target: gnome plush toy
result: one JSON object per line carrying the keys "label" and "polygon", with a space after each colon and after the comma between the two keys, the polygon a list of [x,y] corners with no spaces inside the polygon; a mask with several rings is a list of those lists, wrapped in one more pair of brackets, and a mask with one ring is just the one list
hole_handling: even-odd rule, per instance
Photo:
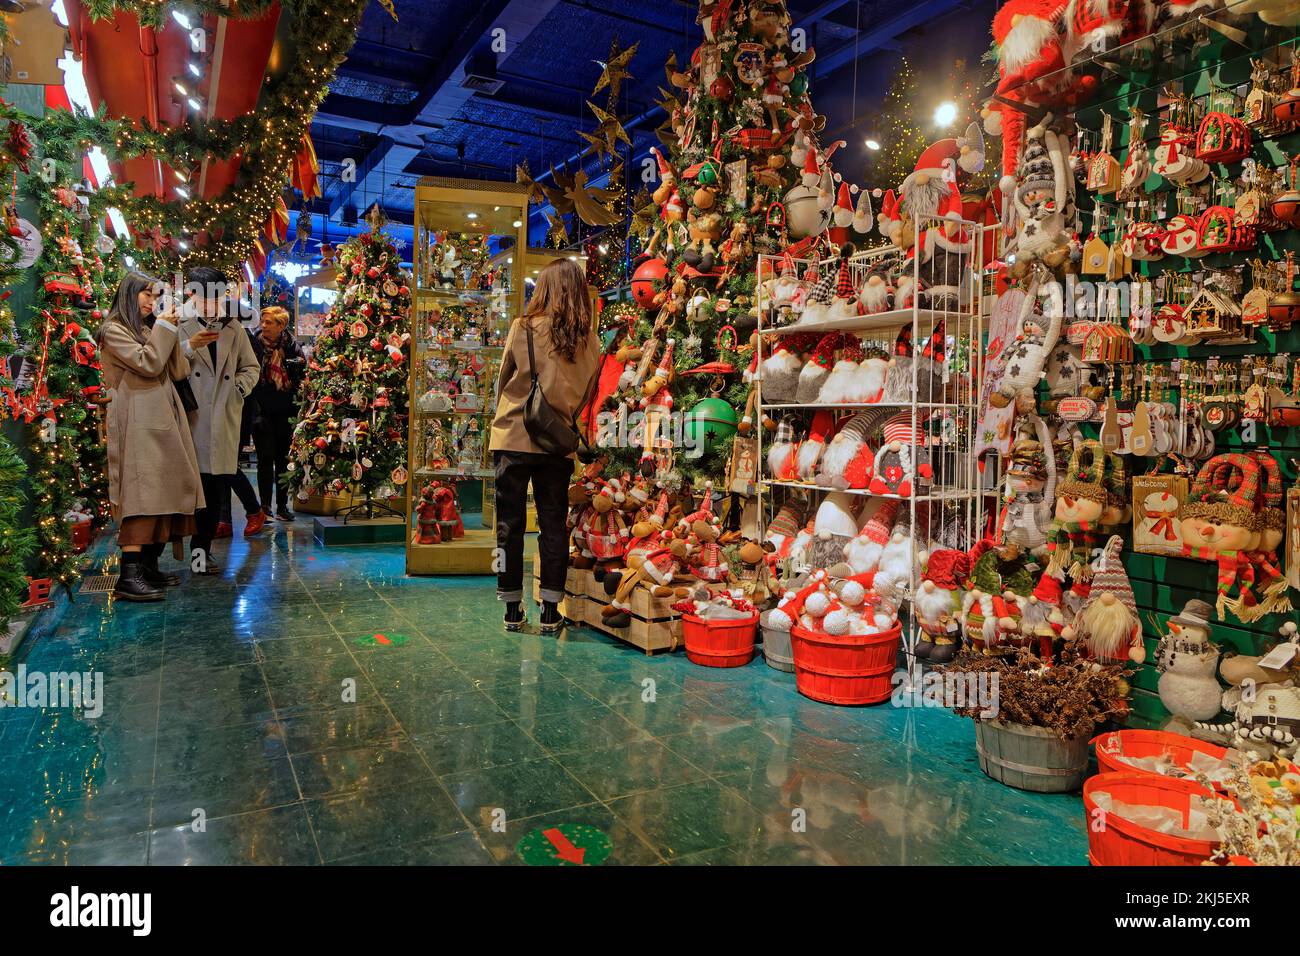
{"label": "gnome plush toy", "polygon": [[845,244],[841,249],[836,276],[836,281],[832,302],[828,310],[827,318],[831,320],[845,320],[855,318],[858,314],[858,294],[852,279],[849,261],[853,248],[851,244]]}
{"label": "gnome plush toy", "polygon": [[800,443],[796,456],[796,469],[799,480],[811,481],[817,473],[819,461],[831,438],[834,430],[834,415],[829,409],[819,409],[814,415],[806,438]]}
{"label": "gnome plush toy", "polygon": [[796,429],[796,420],[788,416],[780,421],[776,430],[773,442],[768,451],[767,460],[767,473],[772,480],[785,481],[798,479],[797,462],[798,435]]}
{"label": "gnome plush toy", "polygon": [[837,491],[827,494],[819,506],[814,521],[814,533],[809,555],[809,562],[813,567],[826,568],[840,560],[846,546],[857,533],[858,525],[854,516],[859,496]]}
{"label": "gnome plush toy", "polygon": [[901,504],[898,499],[871,499],[868,508],[873,509],[857,533],[845,546],[843,554],[844,560],[854,575],[876,571],[885,546],[889,542]]}
{"label": "gnome plush toy", "polygon": [[1062,634],[1068,640],[1082,641],[1091,656],[1101,661],[1144,663],[1146,654],[1142,639],[1141,623],[1134,595],[1122,561],[1123,538],[1114,534],[1107,543],[1092,578],[1089,597],[1071,625]]}
{"label": "gnome plush toy", "polygon": [[802,313],[796,325],[803,325],[822,322],[830,317],[830,309],[835,297],[835,293],[838,277],[838,269],[828,267],[812,287],[804,301]]}
{"label": "gnome plush toy", "polygon": [[960,647],[960,618],[965,582],[970,573],[971,564],[968,552],[952,549],[941,549],[930,553],[922,580],[913,599],[913,607],[921,632],[920,639],[915,648],[915,657],[935,663],[947,663],[953,659]]}
{"label": "gnome plush toy", "polygon": [[828,333],[819,340],[811,355],[800,371],[795,395],[798,403],[809,404],[818,402],[822,386],[828,378],[834,362],[835,351],[844,339],[839,333]]}
{"label": "gnome plush toy", "polygon": [[763,389],[764,404],[792,403],[796,400],[799,377],[804,364],[800,356],[800,350],[808,346],[810,337],[802,334],[782,336],[777,340],[773,350],[761,363],[759,373]]}
{"label": "gnome plush toy", "polygon": [[863,357],[863,350],[855,336],[846,335],[841,338],[841,350],[829,374],[821,387],[817,401],[823,404],[847,404],[860,402],[861,387],[860,364]]}

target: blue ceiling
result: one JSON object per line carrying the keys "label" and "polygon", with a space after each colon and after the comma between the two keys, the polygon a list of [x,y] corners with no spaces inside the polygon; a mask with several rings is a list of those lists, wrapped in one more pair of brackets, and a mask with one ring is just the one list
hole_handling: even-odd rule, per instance
{"label": "blue ceiling", "polygon": [[[379,201],[399,237],[409,244],[415,183],[426,174],[513,181],[516,164],[526,161],[535,175],[576,156],[583,146],[574,131],[595,127],[585,105],[611,42],[640,44],[619,104],[637,157],[646,153],[664,116],[655,107],[665,61],[672,51],[684,63],[702,38],[695,0],[394,0],[396,23],[377,2],[366,10],[355,46],[340,69],[311,127],[321,167],[323,196],[306,206],[313,219],[309,254],[323,237],[336,244],[357,227],[347,225]],[[946,78],[955,57],[976,59],[986,46],[996,0],[789,0],[793,24],[805,28],[818,54],[813,73],[812,102],[828,119],[828,134],[851,142],[835,162],[851,179],[870,159],[861,143],[900,54]],[[466,72],[495,78],[501,84],[494,92],[470,90],[464,83]],[[535,217],[531,243],[540,244],[546,236]],[[493,53],[493,39],[504,41],[505,53]]]}

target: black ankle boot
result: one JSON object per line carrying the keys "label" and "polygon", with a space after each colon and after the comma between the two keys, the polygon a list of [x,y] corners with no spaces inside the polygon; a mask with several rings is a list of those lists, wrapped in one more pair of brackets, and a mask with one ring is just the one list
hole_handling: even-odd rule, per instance
{"label": "black ankle boot", "polygon": [[143,574],[143,566],[136,555],[131,555],[136,560],[127,560],[128,556],[124,554],[118,580],[113,593],[116,598],[129,601],[143,602],[164,600],[164,593],[162,588],[154,586],[146,581]]}
{"label": "black ankle boot", "polygon": [[504,619],[505,628],[507,632],[519,632],[526,621],[526,617],[522,606],[522,602],[507,602]]}
{"label": "black ankle boot", "polygon": [[181,584],[181,579],[179,574],[161,572],[158,566],[159,555],[143,555],[140,563],[143,580],[148,584],[157,588],[173,587]]}
{"label": "black ankle boot", "polygon": [[563,619],[558,610],[557,604],[553,602],[543,602],[542,610],[539,621],[541,633],[548,634],[557,632],[563,626]]}

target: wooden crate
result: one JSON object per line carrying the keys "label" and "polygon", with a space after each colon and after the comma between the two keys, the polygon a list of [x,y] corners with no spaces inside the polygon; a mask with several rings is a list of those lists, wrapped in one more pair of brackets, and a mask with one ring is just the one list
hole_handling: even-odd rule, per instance
{"label": "wooden crate", "polygon": [[303,499],[295,498],[292,503],[293,510],[300,513],[321,516],[333,516],[343,509],[352,505],[353,499],[349,492],[342,495],[313,495]]}
{"label": "wooden crate", "polygon": [[[567,619],[578,622],[637,647],[649,654],[659,651],[671,651],[683,647],[680,616],[670,609],[674,599],[655,599],[645,587],[633,591],[631,624],[624,628],[609,628],[600,612],[611,600],[604,590],[603,582],[596,581],[590,571],[569,568],[566,582],[566,598],[560,610]],[[534,559],[534,597],[540,600],[539,563]]]}

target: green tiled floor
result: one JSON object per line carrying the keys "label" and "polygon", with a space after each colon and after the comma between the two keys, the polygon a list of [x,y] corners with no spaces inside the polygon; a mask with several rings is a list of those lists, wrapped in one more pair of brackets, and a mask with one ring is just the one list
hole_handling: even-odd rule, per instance
{"label": "green tiled floor", "polygon": [[[680,654],[652,659],[583,628],[552,637],[504,634],[490,579],[406,579],[399,548],[318,548],[305,517],[291,529],[219,545],[225,571],[219,578],[187,580],[163,605],[131,607],[91,596],[77,599],[48,634],[24,646],[14,662],[38,671],[97,670],[105,675],[105,711],[96,721],[66,711],[0,710],[0,863],[178,863],[515,864],[517,842],[531,830],[568,822],[599,827],[613,841],[612,864],[1084,863],[1086,844],[1079,798],[1027,794],[1004,788],[979,773],[970,724],[938,710],[833,708],[800,697],[790,676],[755,663],[729,672],[695,667]],[[369,646],[361,641],[377,632],[407,638],[400,646]]]}

